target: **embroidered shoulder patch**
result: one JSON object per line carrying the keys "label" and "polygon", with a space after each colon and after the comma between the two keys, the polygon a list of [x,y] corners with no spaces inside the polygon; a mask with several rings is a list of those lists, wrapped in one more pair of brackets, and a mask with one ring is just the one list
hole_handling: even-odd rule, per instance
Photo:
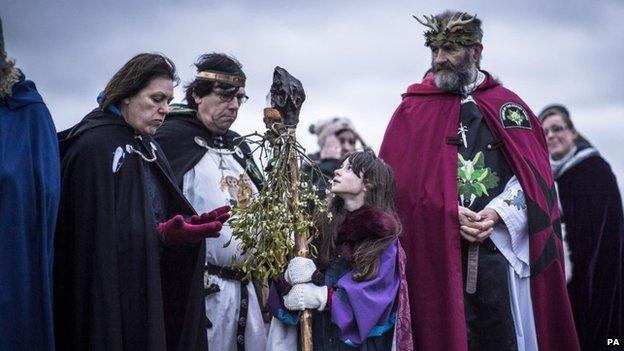
{"label": "embroidered shoulder patch", "polygon": [[532,129],[531,124],[527,113],[525,109],[521,106],[513,102],[509,102],[502,105],[500,109],[500,117],[505,128],[517,128]]}

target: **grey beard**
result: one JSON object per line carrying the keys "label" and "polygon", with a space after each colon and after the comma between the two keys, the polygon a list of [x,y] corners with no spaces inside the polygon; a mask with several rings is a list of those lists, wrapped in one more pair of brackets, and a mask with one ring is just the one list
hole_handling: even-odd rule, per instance
{"label": "grey beard", "polygon": [[451,70],[447,70],[437,71],[433,68],[434,74],[434,80],[437,87],[448,92],[462,92],[463,87],[473,82],[476,78],[476,72],[472,69],[470,61],[467,56],[457,67],[455,67]]}
{"label": "grey beard", "polygon": [[453,71],[439,71],[434,74],[434,80],[437,87],[445,91],[450,92],[455,91],[459,91],[462,86],[463,86],[460,81],[459,75]]}

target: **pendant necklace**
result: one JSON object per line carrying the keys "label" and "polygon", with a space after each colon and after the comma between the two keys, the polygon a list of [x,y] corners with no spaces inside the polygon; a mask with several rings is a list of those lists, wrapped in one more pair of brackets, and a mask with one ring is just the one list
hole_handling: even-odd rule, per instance
{"label": "pendant necklace", "polygon": [[[208,150],[208,153],[213,160],[218,166],[218,168],[221,172],[221,178],[219,182],[219,186],[223,192],[227,185],[227,181],[224,170],[228,169],[225,162],[222,155],[231,155],[235,153],[235,151],[227,150],[229,149],[214,148],[208,145],[207,141],[203,138],[199,136],[195,136],[194,140],[196,144]],[[213,152],[217,154],[219,159],[218,160],[213,156]]]}
{"label": "pendant necklace", "polygon": [[[144,161],[148,162],[152,162],[156,161],[157,157],[156,151],[156,147],[153,142],[150,141],[150,146],[151,150],[150,151],[152,155],[149,157],[145,156],[140,150],[136,149],[131,145],[130,144],[126,144],[126,152],[138,154]],[[141,141],[142,141],[142,136],[140,135],[135,135],[135,138]]]}

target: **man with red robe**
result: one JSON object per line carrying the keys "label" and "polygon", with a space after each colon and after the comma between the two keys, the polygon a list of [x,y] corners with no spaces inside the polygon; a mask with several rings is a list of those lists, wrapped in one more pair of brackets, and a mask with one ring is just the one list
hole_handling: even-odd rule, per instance
{"label": "man with red robe", "polygon": [[567,293],[563,266],[559,211],[543,133],[536,117],[521,99],[480,68],[482,30],[480,20],[465,13],[447,11],[441,14],[416,20],[430,28],[425,34],[426,44],[432,51],[432,68],[422,82],[409,87],[387,128],[379,155],[395,170],[397,185],[397,208],[404,230],[401,240],[407,254],[407,277],[412,316],[412,328],[417,350],[579,350]]}

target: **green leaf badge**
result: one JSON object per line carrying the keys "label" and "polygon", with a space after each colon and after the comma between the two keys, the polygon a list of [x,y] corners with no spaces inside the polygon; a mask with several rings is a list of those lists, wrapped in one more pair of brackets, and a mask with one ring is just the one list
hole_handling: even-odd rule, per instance
{"label": "green leaf badge", "polygon": [[475,199],[484,196],[489,196],[488,189],[494,188],[498,185],[500,178],[489,167],[485,167],[484,152],[478,152],[472,160],[465,160],[461,154],[458,154],[458,191],[461,202],[463,206],[468,207],[473,203]]}
{"label": "green leaf badge", "polygon": [[516,128],[531,129],[531,123],[527,113],[525,109],[521,106],[513,102],[509,102],[502,105],[500,109],[500,117],[504,127],[507,128]]}

